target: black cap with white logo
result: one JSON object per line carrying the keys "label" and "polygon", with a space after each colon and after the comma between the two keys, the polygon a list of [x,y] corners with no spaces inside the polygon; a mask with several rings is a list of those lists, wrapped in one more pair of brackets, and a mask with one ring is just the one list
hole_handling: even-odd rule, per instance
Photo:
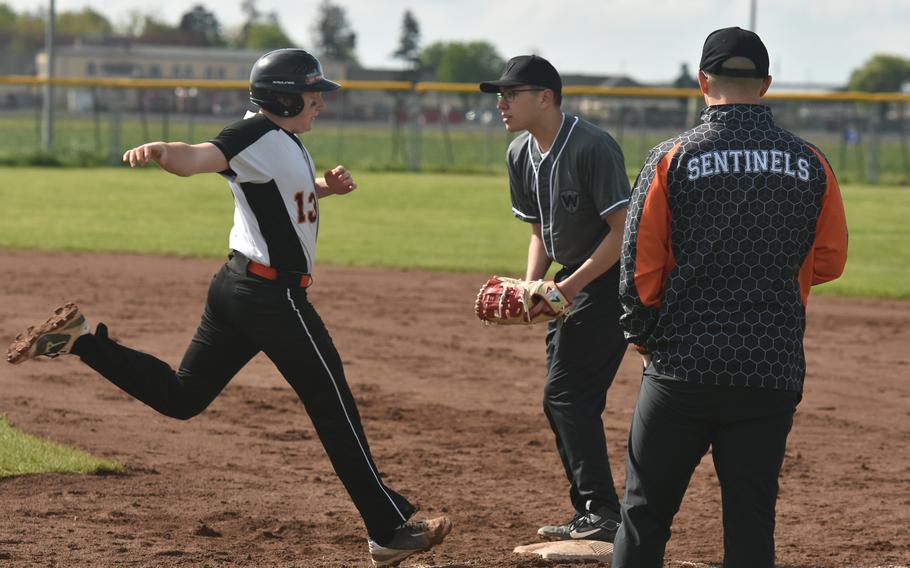
{"label": "black cap with white logo", "polygon": [[[704,45],[699,69],[712,74],[731,77],[766,78],[769,74],[769,57],[767,49],[759,37],[754,32],[735,27],[730,27],[714,31],[707,38]],[[725,62],[732,57],[743,57],[753,62],[756,69],[737,69],[723,66]]]}
{"label": "black cap with white logo", "polygon": [[525,85],[535,86],[553,90],[557,97],[561,95],[562,82],[558,72],[547,60],[535,55],[522,55],[510,59],[505,70],[499,80],[482,82],[480,86],[480,91],[488,93],[496,93],[501,92],[503,88],[510,88]]}

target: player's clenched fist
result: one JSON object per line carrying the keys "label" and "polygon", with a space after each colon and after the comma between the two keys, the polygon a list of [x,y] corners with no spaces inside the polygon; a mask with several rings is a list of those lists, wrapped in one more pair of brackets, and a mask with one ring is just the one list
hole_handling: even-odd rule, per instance
{"label": "player's clenched fist", "polygon": [[132,168],[138,165],[146,165],[149,161],[153,161],[162,166],[166,165],[167,159],[167,144],[163,142],[151,142],[131,149],[125,152],[123,156],[123,161],[129,163]]}
{"label": "player's clenched fist", "polygon": [[338,165],[330,170],[326,171],[323,178],[327,187],[331,193],[338,194],[346,194],[356,189],[357,185],[353,180],[352,175],[344,166]]}

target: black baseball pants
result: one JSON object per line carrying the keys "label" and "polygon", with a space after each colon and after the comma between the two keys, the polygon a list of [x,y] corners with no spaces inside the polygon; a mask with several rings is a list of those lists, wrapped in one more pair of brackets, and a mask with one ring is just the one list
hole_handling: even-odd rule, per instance
{"label": "black baseball pants", "polygon": [[756,388],[728,387],[690,383],[659,375],[650,368],[644,374],[630,429],[627,462],[626,492],[622,512],[622,522],[614,544],[613,568],[662,568],[666,543],[671,535],[670,529],[694,470],[709,447],[721,487],[724,535],[724,568],[773,568],[775,512],[779,474],[794,413],[801,396],[797,393]]}
{"label": "black baseball pants", "polygon": [[[570,315],[550,322],[546,338],[548,371],[544,392],[544,410],[555,436],[557,449],[569,483],[570,500],[577,512],[596,511],[605,506],[618,516],[620,508],[609,461],[602,417],[606,404],[607,393],[628,346],[618,323],[621,308],[618,299],[618,264],[583,289],[573,300]],[[560,281],[572,274],[572,269],[564,268],[557,273],[556,282]]]}
{"label": "black baseball pants", "polygon": [[109,339],[102,324],[94,335],[82,336],[74,346],[74,352],[87,364],[120,388],[164,415],[187,420],[203,411],[242,367],[261,350],[269,357],[301,399],[334,468],[364,520],[369,536],[382,545],[392,538],[393,531],[410,517],[416,509],[406,499],[385,485],[372,458],[356,405],[346,381],[340,357],[324,324],[308,300],[305,289],[272,282],[246,273],[246,260],[236,255],[213,278],[200,324],[176,372],[166,363],[150,355],[131,349]]}

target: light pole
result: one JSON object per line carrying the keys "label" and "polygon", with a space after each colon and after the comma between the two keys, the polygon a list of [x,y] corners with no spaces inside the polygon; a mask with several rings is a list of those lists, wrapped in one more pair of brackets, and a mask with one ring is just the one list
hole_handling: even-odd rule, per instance
{"label": "light pole", "polygon": [[756,30],[756,22],[757,4],[757,0],[750,0],[750,11],[749,30],[755,32]]}
{"label": "light pole", "polygon": [[49,9],[45,43],[47,60],[47,76],[48,82],[44,85],[43,92],[43,146],[46,151],[51,152],[53,145],[53,135],[54,131],[53,124],[54,120],[53,105],[53,85],[49,82],[54,76],[54,61],[55,57],[54,48],[55,22],[55,0],[49,0]]}

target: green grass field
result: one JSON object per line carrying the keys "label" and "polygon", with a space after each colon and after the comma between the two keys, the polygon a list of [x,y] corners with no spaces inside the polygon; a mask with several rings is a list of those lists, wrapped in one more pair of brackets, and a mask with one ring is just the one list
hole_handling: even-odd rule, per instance
{"label": "green grass field", "polygon": [[[0,168],[10,184],[0,187],[0,196],[8,205],[7,217],[0,227],[0,246],[44,250],[123,251],[149,254],[222,257],[227,251],[227,236],[232,220],[233,202],[227,185],[217,174],[182,179],[153,168],[138,170],[109,168],[85,170],[65,169]],[[443,270],[518,271],[526,252],[528,228],[511,217],[506,181],[498,176],[435,174],[373,173],[355,176],[360,188],[349,196],[334,196],[321,201],[319,262]],[[14,191],[12,187],[29,187],[29,191]]]}
{"label": "green grass field", "polygon": [[42,473],[84,473],[89,474],[124,472],[123,466],[115,461],[95,458],[84,452],[24,433],[10,425],[6,418],[0,415],[0,478],[22,475]]}
{"label": "green grass field", "polygon": [[[5,182],[0,189],[0,201],[7,207],[0,229],[0,247],[47,250],[120,251],[148,254],[217,257],[226,255],[233,204],[227,185],[217,174],[178,179],[155,168],[130,171],[124,168],[68,169],[0,168]],[[511,217],[506,177],[499,175],[372,173],[356,174],[360,188],[350,195],[329,197],[322,202],[318,263],[326,263],[491,273],[524,273],[529,227]],[[850,258],[843,278],[816,288],[816,292],[853,296],[910,298],[910,279],[906,278],[910,259],[910,227],[902,218],[910,208],[910,188],[850,185],[843,188],[850,232]]]}

